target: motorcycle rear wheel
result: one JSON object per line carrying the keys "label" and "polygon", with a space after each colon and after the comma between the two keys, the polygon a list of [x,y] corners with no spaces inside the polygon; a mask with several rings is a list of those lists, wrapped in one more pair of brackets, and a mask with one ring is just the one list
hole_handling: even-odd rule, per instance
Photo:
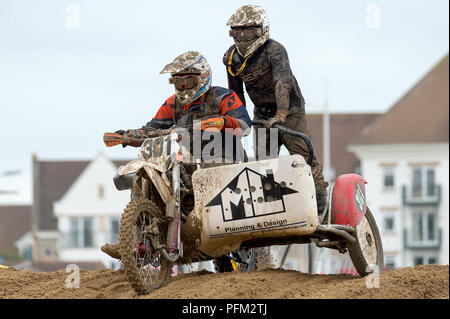
{"label": "motorcycle rear wheel", "polygon": [[163,257],[162,253],[153,247],[148,237],[144,233],[145,228],[152,222],[158,221],[159,236],[158,241],[162,244],[166,242],[167,227],[167,223],[162,222],[163,214],[156,204],[145,198],[139,197],[131,200],[125,209],[122,215],[119,232],[119,243],[123,266],[127,278],[137,294],[145,294],[162,287],[170,281],[172,265],[167,259]]}
{"label": "motorcycle rear wheel", "polygon": [[[380,234],[374,218],[368,206],[366,209],[366,213],[360,223],[356,227],[356,241],[348,245],[349,254],[355,268],[360,276],[363,277],[375,271],[381,272],[384,266],[384,257],[382,243]],[[375,266],[378,269],[374,269]]]}
{"label": "motorcycle rear wheel", "polygon": [[218,257],[214,259],[215,270],[220,273],[227,272],[234,272],[232,271],[241,272],[247,272],[255,270],[263,267],[258,267],[260,260],[267,259],[267,257],[262,258],[261,256],[269,255],[268,248],[264,247],[265,248],[249,248],[247,249],[243,248],[239,250],[240,254],[245,254],[246,262],[239,262],[235,261],[234,255],[239,255],[238,251],[233,252],[231,256],[225,255]]}
{"label": "motorcycle rear wheel", "polygon": [[240,272],[247,272],[251,271],[256,270],[256,251],[253,247],[249,249],[242,249],[241,252],[242,253],[246,255],[247,261],[246,263],[237,263],[237,270]]}

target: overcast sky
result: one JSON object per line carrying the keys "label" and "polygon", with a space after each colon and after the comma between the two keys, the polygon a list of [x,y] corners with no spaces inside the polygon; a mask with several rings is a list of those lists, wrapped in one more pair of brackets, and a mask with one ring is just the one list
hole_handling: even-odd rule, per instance
{"label": "overcast sky", "polygon": [[[271,37],[283,44],[288,52],[292,68],[307,101],[307,112],[319,112],[326,95],[332,112],[385,112],[436,63],[448,52],[448,0],[400,0],[366,1],[362,0],[276,1],[194,1],[102,0],[0,0],[0,126],[3,136],[0,152],[0,189],[17,188],[29,182],[31,155],[34,151],[40,159],[91,159],[100,151],[113,158],[133,158],[137,150],[117,148],[106,149],[101,140],[105,131],[140,127],[150,120],[167,97],[174,93],[165,75],[158,74],[162,67],[182,52],[196,49],[204,54],[213,69],[213,85],[226,86],[226,75],[222,60],[223,53],[232,43],[225,23],[236,9],[245,4],[259,4],[268,12]],[[0,195],[0,202],[29,197],[29,191],[22,191],[19,197]],[[21,168],[22,174],[16,178],[1,176],[2,172]],[[249,112],[254,110],[249,102]]]}

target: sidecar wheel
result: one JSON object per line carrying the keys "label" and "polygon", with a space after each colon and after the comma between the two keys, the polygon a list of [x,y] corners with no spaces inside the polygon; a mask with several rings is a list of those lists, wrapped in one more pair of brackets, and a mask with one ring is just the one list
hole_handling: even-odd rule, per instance
{"label": "sidecar wheel", "polygon": [[[374,218],[369,208],[367,206],[365,215],[361,221],[356,227],[356,241],[348,245],[349,254],[354,266],[361,277],[363,277],[375,271],[381,272],[384,266],[384,257],[382,243],[380,234]],[[379,269],[374,269],[375,265]]]}

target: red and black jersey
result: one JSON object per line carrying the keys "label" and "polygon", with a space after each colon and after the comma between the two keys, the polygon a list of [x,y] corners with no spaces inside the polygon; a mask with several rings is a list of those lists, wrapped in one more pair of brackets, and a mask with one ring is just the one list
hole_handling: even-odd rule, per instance
{"label": "red and black jersey", "polygon": [[191,103],[183,106],[177,104],[176,96],[175,94],[168,98],[160,108],[154,118],[145,125],[158,129],[167,129],[174,125],[183,127],[192,125],[193,120],[215,115],[225,116],[227,119],[226,127],[235,129],[239,128],[245,133],[251,125],[251,120],[245,107],[235,92],[222,87],[211,87],[209,91]]}

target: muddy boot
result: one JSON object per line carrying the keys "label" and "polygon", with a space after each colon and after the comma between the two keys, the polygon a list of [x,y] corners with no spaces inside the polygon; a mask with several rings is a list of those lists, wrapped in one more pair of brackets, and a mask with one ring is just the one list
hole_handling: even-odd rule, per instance
{"label": "muddy boot", "polygon": [[318,164],[312,167],[312,173],[315,185],[316,191],[317,211],[318,209],[319,220],[322,221],[324,216],[323,215],[325,209],[327,205],[327,188],[329,184],[324,179],[322,171],[322,166]]}
{"label": "muddy boot", "polygon": [[327,205],[327,198],[328,196],[326,187],[323,187],[323,185],[316,185],[316,193],[317,209],[317,213],[319,216],[319,223],[323,224],[321,223],[324,221],[326,213],[328,212],[326,211]]}
{"label": "muddy boot", "polygon": [[327,193],[326,189],[318,188],[316,190],[316,197],[317,203],[318,213],[320,216],[323,212],[326,206],[327,202]]}
{"label": "muddy boot", "polygon": [[101,248],[102,251],[111,257],[117,259],[121,259],[120,249],[119,248],[119,244],[117,243],[113,243],[115,244],[104,244]]}

